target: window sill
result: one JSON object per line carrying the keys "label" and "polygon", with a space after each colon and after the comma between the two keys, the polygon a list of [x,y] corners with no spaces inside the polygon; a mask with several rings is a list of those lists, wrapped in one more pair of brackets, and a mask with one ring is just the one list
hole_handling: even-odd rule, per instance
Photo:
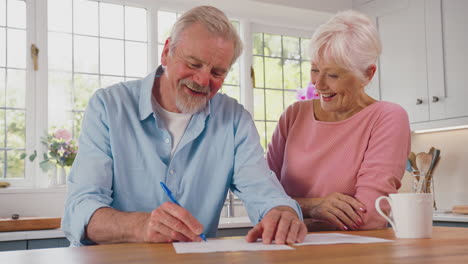
{"label": "window sill", "polygon": [[12,194],[39,193],[66,193],[68,189],[66,185],[59,185],[61,186],[56,186],[44,188],[30,188],[32,187],[26,188],[14,188],[8,187],[10,188],[4,188],[0,189],[0,194]]}

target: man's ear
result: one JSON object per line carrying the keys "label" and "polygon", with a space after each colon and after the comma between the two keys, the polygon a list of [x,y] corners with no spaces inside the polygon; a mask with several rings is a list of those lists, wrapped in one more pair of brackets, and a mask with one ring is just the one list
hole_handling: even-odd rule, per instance
{"label": "man's ear", "polygon": [[168,62],[169,52],[171,40],[170,38],[167,38],[165,42],[164,47],[161,54],[161,65],[166,66]]}

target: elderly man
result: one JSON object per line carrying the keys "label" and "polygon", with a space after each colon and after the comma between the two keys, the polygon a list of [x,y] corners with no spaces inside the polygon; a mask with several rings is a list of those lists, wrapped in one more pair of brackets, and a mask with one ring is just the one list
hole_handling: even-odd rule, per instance
{"label": "elderly man", "polygon": [[[162,64],[157,71],[141,80],[122,83],[97,91],[90,100],[84,117],[79,143],[80,148],[68,180],[69,190],[62,227],[73,246],[83,245],[128,242],[150,242],[201,241],[200,234],[204,233],[208,237],[215,237],[221,211],[229,188],[243,200],[252,221],[256,224],[246,237],[249,242],[262,238],[263,242],[279,244],[301,242],[305,238],[306,230],[298,204],[285,194],[275,175],[268,169],[254,124],[248,112],[234,100],[222,94],[217,94],[230,68],[242,51],[242,44],[235,30],[224,14],[214,7],[202,6],[188,11],[177,21],[162,51]],[[160,182],[166,183],[181,206],[171,202],[160,186]]]}

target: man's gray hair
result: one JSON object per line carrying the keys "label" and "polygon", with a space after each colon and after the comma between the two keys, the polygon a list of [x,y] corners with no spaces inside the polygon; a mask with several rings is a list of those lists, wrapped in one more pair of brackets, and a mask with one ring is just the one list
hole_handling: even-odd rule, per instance
{"label": "man's gray hair", "polygon": [[212,6],[199,6],[194,8],[193,8],[183,14],[174,25],[170,34],[171,42],[169,48],[169,54],[172,55],[179,41],[181,33],[190,26],[196,23],[200,23],[205,26],[206,29],[214,35],[222,37],[223,39],[232,41],[234,45],[234,54],[231,65],[235,62],[242,52],[242,43],[233,25],[222,11]]}

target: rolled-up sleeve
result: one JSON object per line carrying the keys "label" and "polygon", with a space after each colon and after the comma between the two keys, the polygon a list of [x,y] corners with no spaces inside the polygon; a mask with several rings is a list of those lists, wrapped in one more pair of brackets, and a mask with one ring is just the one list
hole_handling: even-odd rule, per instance
{"label": "rolled-up sleeve", "polygon": [[296,201],[289,197],[285,192],[274,173],[268,167],[267,162],[264,157],[264,153],[259,141],[259,136],[251,117],[249,113],[243,110],[235,133],[235,153],[233,182],[231,189],[238,197],[242,199],[251,220],[255,224],[259,222],[270,209],[279,206],[288,206],[294,209],[302,221],[302,213],[299,206]]}
{"label": "rolled-up sleeve", "polygon": [[70,241],[72,246],[90,245],[94,243],[86,238],[86,227],[94,212],[98,209],[104,207],[109,207],[112,202],[112,189],[113,161],[110,144],[108,122],[108,118],[106,106],[102,97],[102,90],[98,90],[90,100],[87,107],[82,124],[82,128],[79,139],[79,151],[74,162],[67,182],[68,186],[68,193],[65,205],[64,214],[62,222],[62,228],[66,236]]}

